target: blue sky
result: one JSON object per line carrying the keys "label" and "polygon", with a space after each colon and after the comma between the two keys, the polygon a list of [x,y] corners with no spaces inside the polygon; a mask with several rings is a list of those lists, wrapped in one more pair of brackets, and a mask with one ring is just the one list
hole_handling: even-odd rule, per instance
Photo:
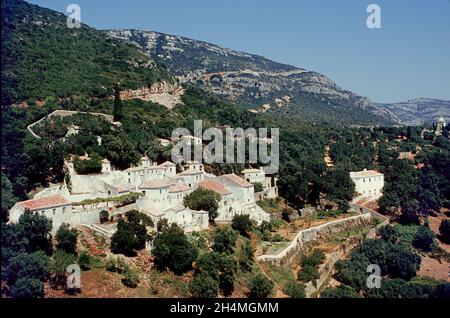
{"label": "blue sky", "polygon": [[[261,55],[276,61],[320,72],[328,76],[342,87],[368,97],[377,102],[396,102],[418,97],[442,98],[450,101],[450,0],[347,0],[343,1],[329,0],[232,0],[224,1],[202,0],[128,0],[124,1],[96,0],[30,0],[29,2],[65,13],[68,4],[75,3],[81,7],[81,22],[100,29],[119,28],[142,29],[180,35],[209,42],[233,49]],[[368,15],[366,9],[371,2],[381,6],[381,29],[367,29],[366,22]]]}

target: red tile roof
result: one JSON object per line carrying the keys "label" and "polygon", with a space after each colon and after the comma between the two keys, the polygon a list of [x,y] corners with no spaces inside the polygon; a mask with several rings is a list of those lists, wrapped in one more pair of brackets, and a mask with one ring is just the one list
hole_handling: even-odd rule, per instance
{"label": "red tile roof", "polygon": [[61,206],[66,205],[70,205],[70,202],[64,197],[60,195],[55,195],[51,196],[23,201],[19,203],[23,208],[33,210],[45,209],[53,207]]}
{"label": "red tile roof", "polygon": [[189,167],[188,169],[178,174],[182,176],[189,175],[195,175],[202,174],[202,172],[192,167]]}
{"label": "red tile roof", "polygon": [[382,174],[381,173],[374,170],[364,170],[362,171],[354,172],[354,176],[358,178],[365,177],[371,177],[378,176],[382,176]]}
{"label": "red tile roof", "polygon": [[169,192],[172,193],[181,192],[189,190],[190,188],[189,186],[182,184],[177,184],[169,187]]}
{"label": "red tile roof", "polygon": [[141,189],[148,189],[161,188],[165,188],[171,186],[173,183],[173,181],[156,179],[157,180],[153,180],[147,181],[143,183],[138,187]]}
{"label": "red tile roof", "polygon": [[165,163],[160,164],[160,166],[164,166],[168,167],[172,166],[176,166],[176,164],[172,162],[168,161],[163,162]]}
{"label": "red tile roof", "polygon": [[236,185],[242,187],[253,187],[253,185],[244,179],[240,177],[235,174],[228,174],[221,176],[227,179]]}
{"label": "red tile roof", "polygon": [[211,190],[223,196],[224,195],[233,194],[229,190],[224,187],[225,186],[212,180],[204,180],[199,183],[199,185],[200,187]]}

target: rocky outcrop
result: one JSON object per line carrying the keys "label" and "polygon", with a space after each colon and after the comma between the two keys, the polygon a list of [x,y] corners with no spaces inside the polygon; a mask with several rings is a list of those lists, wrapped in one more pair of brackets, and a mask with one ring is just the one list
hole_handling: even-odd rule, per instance
{"label": "rocky outcrop", "polygon": [[184,89],[179,85],[164,81],[153,84],[149,87],[143,87],[133,90],[125,90],[120,92],[120,96],[122,100],[139,99],[147,101],[151,101],[162,105],[170,109],[178,105],[182,105],[183,103],[181,97],[184,93]]}
{"label": "rocky outcrop", "polygon": [[129,42],[143,49],[154,59],[158,62],[165,65],[171,73],[176,75],[179,81],[200,86],[234,101],[239,105],[253,112],[272,112],[284,114],[310,121],[322,121],[352,124],[356,122],[362,125],[388,123],[393,123],[393,117],[390,111],[376,105],[368,99],[341,88],[329,78],[319,73],[272,61],[260,56],[232,50],[208,43],[177,36],[148,31],[130,30],[107,30],[108,36]]}

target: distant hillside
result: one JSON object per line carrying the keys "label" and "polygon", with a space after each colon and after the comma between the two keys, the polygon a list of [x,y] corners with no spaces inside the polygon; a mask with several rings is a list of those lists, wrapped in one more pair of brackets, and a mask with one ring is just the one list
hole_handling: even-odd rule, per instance
{"label": "distant hillside", "polygon": [[83,24],[79,29],[71,29],[66,26],[66,18],[63,14],[18,0],[2,0],[1,14],[2,18],[2,33],[1,37],[2,45],[2,106],[29,100],[43,99],[49,96],[62,97],[84,94],[88,96],[102,96],[110,94],[114,83],[119,79],[123,87],[135,88],[143,86],[151,80],[167,77],[166,72],[160,68],[144,53],[140,51],[134,46],[129,45],[107,38],[103,33]]}
{"label": "distant hillside", "polygon": [[147,51],[153,59],[164,65],[183,82],[188,82],[207,88],[213,92],[228,97],[239,105],[254,112],[273,112],[288,115],[308,121],[328,122],[342,124],[389,124],[394,122],[394,117],[388,110],[380,107],[368,99],[341,88],[324,75],[288,65],[277,63],[260,56],[235,51],[204,42],[176,36],[147,31],[129,30],[108,30],[108,35],[112,38],[125,40]]}
{"label": "distant hillside", "polygon": [[380,106],[392,112],[396,117],[399,122],[405,125],[421,125],[425,123],[434,123],[442,115],[447,122],[450,122],[450,101],[436,99],[422,98],[415,99],[404,102],[387,104],[377,104]]}

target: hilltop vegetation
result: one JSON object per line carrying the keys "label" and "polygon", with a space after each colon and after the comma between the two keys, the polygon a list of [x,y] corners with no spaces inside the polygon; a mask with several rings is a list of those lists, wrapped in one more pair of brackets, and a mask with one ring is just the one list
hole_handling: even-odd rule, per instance
{"label": "hilltop vegetation", "polygon": [[21,0],[4,0],[2,4],[1,14],[2,20],[2,105],[9,105],[13,103],[27,102],[32,103],[36,100],[67,98],[73,95],[89,97],[104,97],[112,95],[113,85],[119,80],[123,88],[135,88],[145,86],[152,82],[171,79],[167,72],[134,46],[128,45],[106,38],[104,34],[84,24],[79,29],[67,27],[65,15],[27,3]]}

